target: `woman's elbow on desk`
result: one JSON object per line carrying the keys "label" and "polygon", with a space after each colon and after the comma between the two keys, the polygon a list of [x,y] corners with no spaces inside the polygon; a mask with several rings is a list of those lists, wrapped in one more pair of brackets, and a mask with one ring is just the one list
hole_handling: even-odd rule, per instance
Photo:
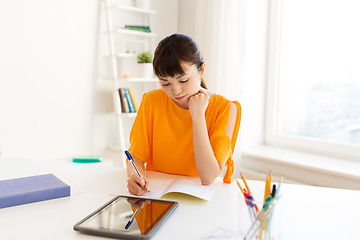
{"label": "woman's elbow on desk", "polygon": [[217,177],[219,177],[225,165],[225,163],[219,163],[219,168],[215,170],[213,169],[207,169],[207,171],[202,173],[202,174],[199,173],[200,178],[202,185],[209,185],[213,183]]}
{"label": "woman's elbow on desk", "polygon": [[200,179],[203,186],[204,185],[206,186],[212,184],[215,180],[220,174],[220,171],[219,174],[212,176],[203,176],[201,177],[200,175]]}
{"label": "woman's elbow on desk", "polygon": [[208,179],[205,180],[201,179],[201,181],[202,185],[206,186],[212,184],[213,183],[215,179],[210,180]]}

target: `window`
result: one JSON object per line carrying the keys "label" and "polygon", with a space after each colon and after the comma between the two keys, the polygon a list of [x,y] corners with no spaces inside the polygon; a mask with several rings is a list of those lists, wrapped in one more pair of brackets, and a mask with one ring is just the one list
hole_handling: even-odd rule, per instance
{"label": "window", "polygon": [[356,0],[285,0],[283,1],[273,1],[271,5],[270,17],[268,79],[268,94],[266,140],[267,144],[283,145],[310,150],[326,154],[347,156],[355,158],[360,156],[360,32],[359,28],[360,18],[358,11],[360,7],[360,2]]}

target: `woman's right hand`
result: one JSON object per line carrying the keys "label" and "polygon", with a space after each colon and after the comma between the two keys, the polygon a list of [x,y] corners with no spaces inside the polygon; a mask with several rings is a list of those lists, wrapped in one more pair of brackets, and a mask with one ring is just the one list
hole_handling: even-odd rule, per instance
{"label": "woman's right hand", "polygon": [[150,190],[150,184],[146,179],[145,177],[141,178],[136,174],[132,174],[128,180],[128,185],[127,185],[129,193],[135,195],[142,195]]}
{"label": "woman's right hand", "polygon": [[193,120],[202,117],[204,118],[205,116],[205,112],[207,108],[209,100],[209,94],[206,90],[201,88],[198,92],[190,97],[188,101],[189,103],[189,111],[191,116]]}

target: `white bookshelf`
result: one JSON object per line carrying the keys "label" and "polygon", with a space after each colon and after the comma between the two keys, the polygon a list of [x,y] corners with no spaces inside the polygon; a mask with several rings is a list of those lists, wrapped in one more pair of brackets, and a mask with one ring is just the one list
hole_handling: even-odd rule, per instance
{"label": "white bookshelf", "polygon": [[157,12],[153,10],[140,8],[131,6],[127,6],[119,4],[117,5],[112,6],[109,8],[116,8],[120,10],[123,10],[135,12],[147,14],[156,15],[157,13]]}
{"label": "white bookshelf", "polygon": [[[119,144],[114,144],[119,152],[125,151],[129,145],[128,139],[125,133],[129,133],[131,126],[127,126],[124,122],[134,121],[137,113],[124,113],[122,109],[118,89],[121,88],[132,88],[136,94],[138,104],[140,104],[140,98],[143,93],[139,89],[145,84],[149,85],[152,89],[157,87],[158,78],[152,77],[139,77],[137,72],[135,71],[137,63],[137,56],[139,52],[138,48],[127,49],[127,47],[133,45],[142,47],[144,51],[148,51],[153,52],[154,40],[158,35],[153,32],[145,32],[134,30],[124,29],[124,25],[138,25],[149,26],[152,30],[152,24],[151,17],[158,13],[153,10],[128,5],[118,4],[109,5],[107,0],[101,0],[102,4],[102,13],[104,14],[105,28],[99,31],[105,35],[108,50],[108,54],[103,55],[102,61],[104,61],[104,68],[108,69],[109,76],[99,77],[97,87],[103,91],[111,91],[113,98],[114,113],[109,113],[109,115],[116,118],[118,133],[118,140]],[[120,154],[122,163],[115,165],[125,167],[126,158],[124,154]],[[134,77],[126,78],[121,77],[130,74],[134,74]]]}
{"label": "white bookshelf", "polygon": [[122,78],[125,80],[131,82],[158,82],[158,79],[156,78]]}
{"label": "white bookshelf", "polygon": [[157,37],[157,34],[153,33],[142,32],[140,31],[124,29],[118,29],[114,31],[121,34],[130,35],[138,36],[149,37]]}

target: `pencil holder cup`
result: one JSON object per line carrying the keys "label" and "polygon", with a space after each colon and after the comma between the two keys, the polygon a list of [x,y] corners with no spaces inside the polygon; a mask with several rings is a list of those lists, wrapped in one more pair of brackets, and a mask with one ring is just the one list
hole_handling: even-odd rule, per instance
{"label": "pencil holder cup", "polygon": [[[270,196],[263,205],[264,206],[256,215],[251,217],[251,224],[248,230],[244,235],[242,239],[247,240],[281,240],[281,225],[282,221],[281,196],[278,196],[273,199]],[[249,204],[249,205],[251,209],[251,205]]]}

